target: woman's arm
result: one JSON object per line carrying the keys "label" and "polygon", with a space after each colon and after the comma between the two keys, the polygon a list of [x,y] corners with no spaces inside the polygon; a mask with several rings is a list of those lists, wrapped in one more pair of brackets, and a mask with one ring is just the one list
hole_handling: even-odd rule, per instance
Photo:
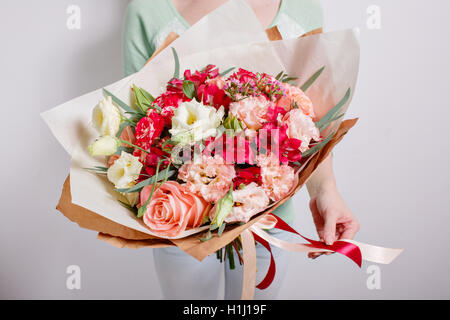
{"label": "woman's arm", "polygon": [[[337,189],[336,183],[333,170],[332,159],[332,154],[322,162],[309,179],[306,184],[310,197],[310,207],[314,222],[320,239],[329,245],[339,239],[352,239],[359,230],[359,223],[345,203]],[[321,254],[313,253],[308,257],[316,257]]]}

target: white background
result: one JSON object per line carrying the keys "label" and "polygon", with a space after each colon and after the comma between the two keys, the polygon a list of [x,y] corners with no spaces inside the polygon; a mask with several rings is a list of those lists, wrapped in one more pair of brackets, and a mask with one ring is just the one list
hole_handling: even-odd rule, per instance
{"label": "white background", "polygon": [[[443,0],[426,1],[386,0],[323,0],[326,31],[357,26],[361,27],[361,68],[359,82],[348,116],[360,116],[360,121],[335,150],[335,169],[340,191],[360,221],[361,229],[356,240],[377,245],[406,248],[405,252],[391,265],[381,267],[381,290],[369,290],[366,285],[368,263],[359,269],[342,256],[334,255],[312,261],[299,254],[291,257],[287,278],[279,297],[285,299],[373,299],[450,298],[449,253],[450,197],[449,192],[450,160],[448,119],[450,115],[449,93],[450,49],[448,39],[450,2]],[[151,249],[118,249],[96,239],[96,233],[80,228],[55,210],[63,182],[68,172],[69,158],[40,118],[40,113],[70,99],[116,81],[122,77],[121,36],[123,17],[128,0],[48,0],[42,1],[2,0],[0,14],[0,77],[2,122],[2,145],[0,161],[0,298],[15,299],[89,299],[93,298],[158,299],[162,297],[153,266]],[[316,236],[307,205],[308,195],[303,191],[294,197],[297,211],[296,229],[306,235]],[[66,267],[78,264],[81,268],[81,290],[67,290],[66,285]],[[81,7],[81,30],[68,30],[66,9],[71,3]],[[374,4],[381,8],[381,30],[369,30],[366,25],[368,7]]]}

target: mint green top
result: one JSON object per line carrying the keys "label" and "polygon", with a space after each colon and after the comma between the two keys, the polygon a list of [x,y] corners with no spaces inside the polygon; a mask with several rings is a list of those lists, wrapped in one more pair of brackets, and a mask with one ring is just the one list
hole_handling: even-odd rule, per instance
{"label": "mint green top", "polygon": [[[125,18],[123,37],[124,74],[127,76],[140,70],[158,47],[172,31],[180,35],[191,26],[176,9],[170,0],[133,0],[128,6]],[[278,11],[274,19],[269,27],[277,26],[279,31],[284,39],[300,37],[303,34],[322,27],[323,25],[323,15],[322,8],[318,0],[282,0]],[[293,202],[290,200],[281,206],[274,212],[286,222],[291,223],[294,218],[294,211]]]}

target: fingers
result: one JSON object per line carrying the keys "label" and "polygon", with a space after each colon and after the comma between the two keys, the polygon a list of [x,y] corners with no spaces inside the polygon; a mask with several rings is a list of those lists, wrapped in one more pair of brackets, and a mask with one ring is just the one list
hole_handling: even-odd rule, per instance
{"label": "fingers", "polygon": [[324,222],[322,217],[317,207],[317,203],[315,198],[312,198],[310,201],[309,205],[312,215],[315,226],[321,242],[322,240],[323,242],[323,226]]}
{"label": "fingers", "polygon": [[326,215],[324,227],[324,235],[323,233],[324,240],[327,245],[331,245],[334,243],[336,234],[336,228],[337,216],[334,212]]}
{"label": "fingers", "polygon": [[353,239],[356,234],[359,230],[360,226],[358,221],[357,220],[353,220],[352,222],[345,226],[345,229],[341,234],[340,238],[345,239]]}

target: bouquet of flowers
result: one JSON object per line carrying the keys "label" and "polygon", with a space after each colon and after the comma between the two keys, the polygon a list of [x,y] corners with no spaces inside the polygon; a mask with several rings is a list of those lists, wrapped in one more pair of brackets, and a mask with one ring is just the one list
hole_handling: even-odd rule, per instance
{"label": "bouquet of flowers", "polygon": [[[168,83],[164,92],[155,98],[147,91],[134,85],[133,90],[136,108],[132,108],[105,89],[105,97],[93,108],[92,123],[101,136],[88,147],[92,156],[107,156],[105,168],[98,166],[89,170],[105,173],[117,192],[125,196],[125,201],[118,200],[135,213],[154,234],[164,237],[176,237],[186,230],[208,225],[211,231],[217,229],[220,237],[227,223],[246,223],[255,215],[263,211],[272,204],[285,198],[294,186],[296,172],[310,155],[319,150],[329,139],[324,141],[320,131],[343,115],[341,109],[349,97],[349,91],[340,103],[319,121],[314,122],[315,115],[312,102],[304,92],[322,72],[323,67],[317,72],[300,88],[293,83],[295,79],[281,72],[276,76],[239,69],[235,72],[229,69],[221,73],[215,65],[209,65],[198,71],[185,70],[183,77],[179,77],[179,62],[175,50],[175,74]],[[206,240],[212,236],[209,231]]]}
{"label": "bouquet of flowers", "polygon": [[[70,101],[44,113],[43,117],[56,137],[71,156],[70,175],[64,185],[57,209],[82,227],[98,231],[100,239],[119,247],[137,248],[146,247],[177,246],[200,261],[216,251],[221,260],[224,246],[232,264],[233,248],[244,262],[243,298],[251,298],[253,294],[256,268],[255,241],[261,242],[270,252],[270,244],[292,251],[305,252],[341,252],[359,265],[362,259],[379,263],[391,263],[402,250],[378,247],[350,240],[338,240],[331,246],[303,237],[307,244],[285,242],[274,238],[264,230],[276,228],[299,234],[271,212],[295,194],[322,161],[355,123],[357,119],[341,121],[351,100],[358,72],[359,48],[356,31],[347,30],[295,39],[270,42],[252,10],[244,0],[231,0],[204,18],[178,38],[170,34],[172,50],[162,48],[141,71],[116,83]],[[269,286],[275,272],[273,258],[268,274],[258,288]]]}

